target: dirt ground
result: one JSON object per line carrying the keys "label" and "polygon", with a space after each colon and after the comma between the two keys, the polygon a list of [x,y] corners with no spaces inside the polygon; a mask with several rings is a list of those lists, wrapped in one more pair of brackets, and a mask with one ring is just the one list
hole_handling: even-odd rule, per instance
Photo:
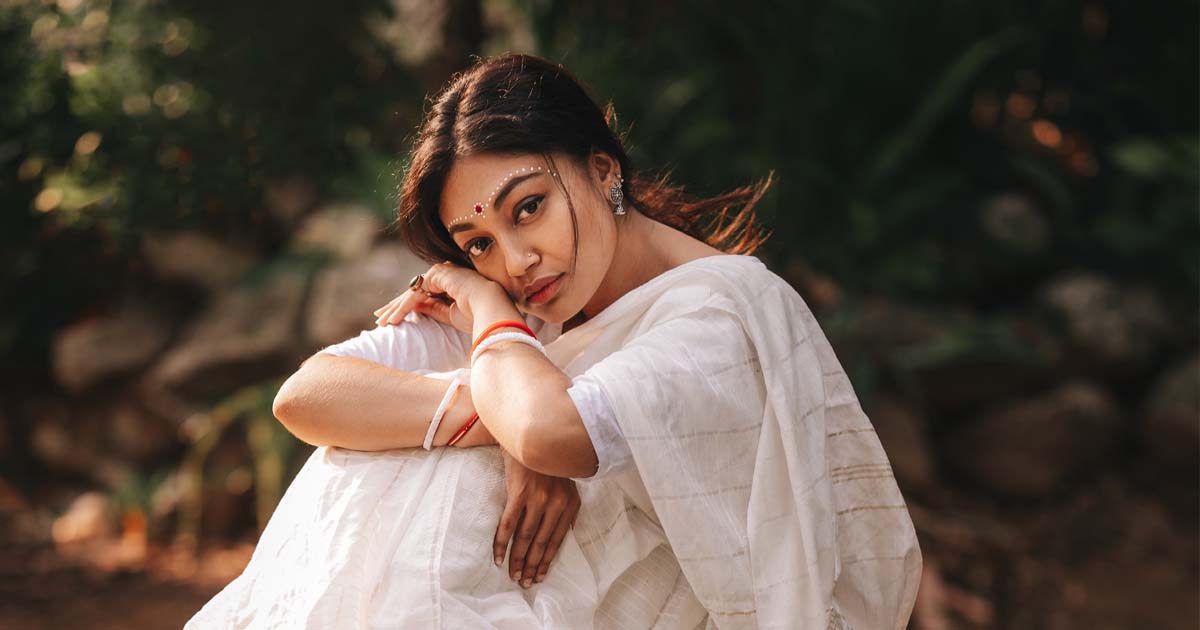
{"label": "dirt ground", "polygon": [[[926,568],[910,628],[914,630],[996,629],[1047,630],[1194,630],[1200,626],[1200,552],[1192,493],[1158,495],[1116,476],[1101,479],[1050,505],[1000,506],[949,493],[936,498],[937,509],[911,500],[910,509],[919,534]],[[0,630],[122,629],[177,628],[242,570],[253,551],[253,542],[210,543],[194,553],[175,547],[156,546],[129,535],[68,545],[49,541],[6,543],[0,558]]]}
{"label": "dirt ground", "polygon": [[52,543],[7,546],[0,562],[0,630],[64,630],[69,629],[128,630],[179,628],[226,583],[238,574],[248,560],[253,546],[246,544],[204,549],[194,561],[189,553],[164,549],[147,549],[143,561],[125,566],[106,566],[102,558],[114,556],[114,549],[106,546],[63,550]]}

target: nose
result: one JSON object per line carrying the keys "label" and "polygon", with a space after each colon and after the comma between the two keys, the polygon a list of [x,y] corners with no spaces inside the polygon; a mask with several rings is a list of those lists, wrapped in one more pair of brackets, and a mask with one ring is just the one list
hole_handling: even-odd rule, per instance
{"label": "nose", "polygon": [[522,277],[526,274],[527,270],[539,260],[539,256],[535,253],[525,247],[523,241],[516,239],[510,242],[511,246],[505,249],[505,258],[506,270],[511,277],[516,278]]}

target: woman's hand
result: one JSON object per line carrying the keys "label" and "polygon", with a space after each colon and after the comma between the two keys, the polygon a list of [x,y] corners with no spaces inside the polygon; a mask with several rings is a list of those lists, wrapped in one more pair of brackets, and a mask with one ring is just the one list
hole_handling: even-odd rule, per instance
{"label": "woman's hand", "polygon": [[473,317],[470,307],[471,297],[490,291],[498,291],[506,295],[500,285],[484,277],[475,270],[448,262],[443,262],[433,266],[423,274],[424,278],[419,290],[409,289],[375,312],[377,325],[398,325],[410,311],[416,311],[430,316],[440,322],[467,333],[472,333]]}
{"label": "woman's hand", "polygon": [[574,525],[581,503],[574,481],[568,478],[550,477],[527,469],[505,451],[506,505],[502,514],[494,541],[494,562],[502,566],[505,551],[511,538],[509,575],[527,589],[534,581],[541,583],[568,530]]}

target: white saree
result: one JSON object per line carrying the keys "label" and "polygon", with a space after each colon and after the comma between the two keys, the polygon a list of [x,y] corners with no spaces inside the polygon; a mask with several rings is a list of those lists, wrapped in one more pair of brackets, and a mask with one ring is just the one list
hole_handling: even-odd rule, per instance
{"label": "white saree", "polygon": [[753,256],[725,255],[697,259],[665,272],[621,297],[595,317],[545,344],[549,358],[574,380],[589,379],[608,396],[636,466],[579,485],[583,506],[544,582],[523,590],[489,560],[492,537],[504,502],[503,468],[499,448],[403,450],[373,453],[319,447],[293,481],[262,536],[247,569],[193,617],[186,628],[703,628],[903,629],[914,603],[922,562],[915,531],[883,450],[828,342],[801,297]]}

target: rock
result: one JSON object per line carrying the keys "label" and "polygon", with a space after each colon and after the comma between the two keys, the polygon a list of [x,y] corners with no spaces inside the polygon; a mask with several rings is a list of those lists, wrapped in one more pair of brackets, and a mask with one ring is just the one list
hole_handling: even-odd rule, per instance
{"label": "rock", "polygon": [[67,544],[114,536],[118,530],[118,513],[115,505],[109,497],[99,492],[87,492],[75,499],[65,513],[54,520],[51,531],[54,541],[59,544]]}
{"label": "rock", "polygon": [[927,490],[932,487],[934,480],[934,468],[930,451],[925,434],[925,424],[920,414],[898,399],[884,396],[876,398],[871,404],[868,415],[891,463],[893,472],[903,492]]}
{"label": "rock", "polygon": [[110,316],[92,319],[73,324],[58,334],[53,345],[53,371],[58,382],[69,391],[76,393],[110,378],[139,370],[149,364],[168,342],[171,332],[170,322],[147,305],[138,304],[125,307]]}
{"label": "rock", "polygon": [[1026,253],[1036,253],[1042,251],[1047,243],[1049,230],[1045,220],[1028,196],[1015,193],[1005,193],[996,196],[984,203],[980,209],[982,226],[991,237],[1019,251]]}
{"label": "rock", "polygon": [[1085,472],[1110,452],[1118,436],[1120,423],[1118,407],[1103,390],[1087,382],[1071,382],[1041,396],[999,406],[972,422],[965,423],[947,436],[944,452],[951,463],[976,482],[1005,495],[1032,498],[1044,497],[1059,491],[1066,483]]}
{"label": "rock", "polygon": [[311,208],[316,198],[316,188],[312,181],[304,177],[296,175],[287,178],[268,181],[264,188],[263,201],[269,213],[284,226],[293,226],[304,213]]}
{"label": "rock", "polygon": [[[945,334],[950,325],[943,317],[904,303],[881,298],[865,298],[830,314],[825,319],[830,341],[840,354],[869,356],[874,360],[883,360],[898,349],[928,342]],[[832,323],[839,320],[846,322],[841,325]]]}
{"label": "rock", "polygon": [[30,447],[37,460],[49,470],[83,477],[114,489],[119,488],[129,480],[132,471],[127,464],[113,457],[111,453],[98,451],[99,446],[105,443],[106,428],[97,414],[86,414],[74,413],[65,403],[58,401],[30,401],[27,405],[27,414],[33,423],[30,435]]}
{"label": "rock", "polygon": [[[1009,315],[986,321],[967,319],[946,323],[939,333],[895,349],[883,358],[918,393],[923,403],[940,418],[956,415],[1003,400],[1010,400],[1045,389],[1059,379],[1057,366],[1061,359],[1061,343],[1039,323],[1027,317]],[[886,326],[882,318],[877,325]]]}
{"label": "rock", "polygon": [[108,443],[116,454],[125,459],[140,463],[150,463],[174,451],[181,441],[177,438],[177,428],[166,421],[128,400],[120,400],[105,409],[108,429],[106,433]]}
{"label": "rock", "polygon": [[376,238],[380,235],[383,227],[371,212],[362,206],[343,204],[338,204],[321,208],[305,219],[294,240],[293,249],[303,252],[315,250],[328,252],[341,259],[355,259],[367,254]]}
{"label": "rock", "polygon": [[365,329],[373,327],[374,319],[372,312],[407,289],[407,284],[414,275],[428,270],[430,266],[400,245],[389,244],[378,247],[368,257],[327,268],[320,273],[316,279],[308,308],[307,332],[310,342],[322,347],[347,339]]}
{"label": "rock", "polygon": [[195,285],[211,290],[223,289],[232,285],[256,264],[256,255],[221,242],[208,235],[192,231],[182,231],[170,233],[157,232],[148,234],[143,241],[142,252],[154,273],[161,278]]}
{"label": "rock", "polygon": [[1154,385],[1143,407],[1142,435],[1147,448],[1154,457],[1170,465],[1194,467],[1200,454],[1200,355],[1194,355],[1164,372]]}
{"label": "rock", "polygon": [[1084,362],[1099,362],[1109,367],[1129,368],[1146,362],[1172,333],[1171,319],[1161,301],[1149,289],[1126,289],[1103,277],[1089,273],[1078,273],[1053,280],[1043,291],[1043,300],[1049,309],[1063,320],[1069,338],[1085,355]]}
{"label": "rock", "polygon": [[301,273],[283,272],[275,275],[267,284],[257,287],[242,286],[223,293],[189,326],[178,343],[171,348],[150,374],[150,388],[162,386],[193,396],[206,396],[229,392],[236,388],[292,370],[304,351],[297,334],[307,281]]}

